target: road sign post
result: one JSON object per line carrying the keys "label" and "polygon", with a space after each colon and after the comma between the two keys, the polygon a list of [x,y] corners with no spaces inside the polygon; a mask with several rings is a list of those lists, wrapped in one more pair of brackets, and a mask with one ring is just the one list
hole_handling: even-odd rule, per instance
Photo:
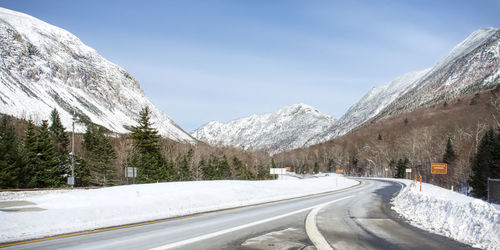
{"label": "road sign post", "polygon": [[406,168],[405,171],[407,175],[407,178],[410,179],[411,179],[411,171],[412,173],[411,168]]}
{"label": "road sign post", "polygon": [[431,166],[431,174],[447,174],[447,164],[445,163],[432,163]]}
{"label": "road sign post", "polygon": [[135,183],[135,179],[137,176],[137,168],[133,167],[127,167],[126,171],[125,172],[125,177],[132,178],[133,182],[134,185]]}

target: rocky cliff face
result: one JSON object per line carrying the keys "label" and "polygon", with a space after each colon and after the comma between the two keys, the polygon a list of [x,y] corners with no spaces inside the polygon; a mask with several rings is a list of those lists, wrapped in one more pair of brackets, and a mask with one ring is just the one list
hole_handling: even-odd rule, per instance
{"label": "rocky cliff face", "polygon": [[[36,122],[49,118],[50,111],[55,108],[59,111],[63,123],[68,129],[71,124],[72,113],[76,112],[81,119],[98,124],[118,133],[127,133],[126,126],[135,125],[135,120],[142,107],[149,106],[152,112],[152,121],[162,135],[180,141],[195,142],[193,138],[179,127],[166,115],[151,103],[141,89],[137,81],[122,68],[110,62],[101,56],[93,49],[85,45],[75,36],[64,30],[22,13],[0,8],[0,113],[6,114],[25,119],[32,119]],[[79,129],[84,130],[80,125]]]}

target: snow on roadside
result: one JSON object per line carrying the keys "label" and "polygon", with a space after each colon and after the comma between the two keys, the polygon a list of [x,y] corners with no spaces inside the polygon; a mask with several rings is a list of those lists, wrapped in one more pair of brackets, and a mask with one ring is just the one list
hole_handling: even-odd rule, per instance
{"label": "snow on roadside", "polygon": [[267,202],[336,190],[359,184],[358,181],[348,179],[332,174],[326,177],[295,180],[249,181],[213,181],[177,182],[120,186],[89,190],[80,190],[69,192],[54,192],[38,196],[25,197],[23,200],[36,203],[35,207],[46,209],[42,211],[10,212],[0,211],[0,242],[16,241],[66,233],[89,230],[93,229],[172,217]]}
{"label": "snow on roadside", "polygon": [[473,246],[474,247],[486,249],[500,249],[500,226],[499,215],[494,206],[481,200],[470,197],[442,188],[429,184],[423,183],[422,192],[419,191],[419,185],[415,185],[415,182],[407,180],[401,180],[408,185],[392,200],[393,209],[416,226],[425,230],[442,235]]}

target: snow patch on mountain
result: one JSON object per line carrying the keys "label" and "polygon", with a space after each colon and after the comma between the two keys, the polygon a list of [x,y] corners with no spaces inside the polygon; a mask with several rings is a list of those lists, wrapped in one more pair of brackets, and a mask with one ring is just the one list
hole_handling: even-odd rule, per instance
{"label": "snow patch on mountain", "polygon": [[[38,123],[44,119],[48,119],[52,109],[56,108],[59,112],[63,123],[66,128],[71,127],[73,110],[77,113],[81,120],[101,125],[115,132],[122,133],[128,132],[127,126],[135,125],[140,110],[145,106],[149,106],[152,112],[152,121],[162,135],[178,141],[196,142],[193,138],[178,126],[166,115],[148,100],[135,79],[123,69],[100,56],[95,50],[82,43],[78,38],[67,31],[44,22],[28,15],[6,9],[0,7],[0,113],[11,115],[23,119],[31,119]],[[85,128],[81,125],[76,128],[81,133]]]}
{"label": "snow patch on mountain", "polygon": [[272,154],[303,147],[308,139],[313,135],[320,133],[330,126],[336,121],[332,116],[322,113],[316,109],[303,103],[300,103],[285,107],[274,112],[258,115],[254,115],[224,123],[216,121],[210,122],[191,133],[193,137],[213,145],[242,147],[247,149],[266,150]]}
{"label": "snow patch on mountain", "polygon": [[407,73],[384,85],[373,88],[362,98],[354,105],[350,107],[348,111],[335,123],[329,128],[322,133],[314,136],[306,143],[306,146],[317,144],[331,139],[344,134],[350,131],[373,117],[392,102],[406,92],[415,86],[417,81],[431,69],[427,69],[422,71]]}

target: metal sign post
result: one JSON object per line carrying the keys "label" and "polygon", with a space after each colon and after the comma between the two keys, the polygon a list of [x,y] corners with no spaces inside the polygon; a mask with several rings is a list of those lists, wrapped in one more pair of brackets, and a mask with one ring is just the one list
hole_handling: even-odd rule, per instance
{"label": "metal sign post", "polygon": [[125,172],[125,177],[132,178],[133,182],[134,185],[135,183],[135,178],[137,175],[137,168],[133,167],[127,167],[126,171]]}

